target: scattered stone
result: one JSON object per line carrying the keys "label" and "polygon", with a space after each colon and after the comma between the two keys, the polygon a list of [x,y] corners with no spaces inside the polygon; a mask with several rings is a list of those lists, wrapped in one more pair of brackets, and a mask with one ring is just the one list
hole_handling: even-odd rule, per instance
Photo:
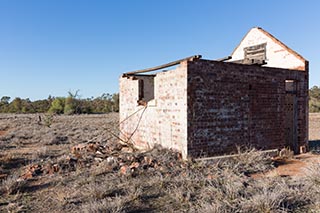
{"label": "scattered stone", "polygon": [[26,180],[26,179],[30,179],[39,175],[43,173],[43,170],[41,165],[39,165],[35,164],[37,165],[31,165],[27,167],[25,172],[21,177]]}
{"label": "scattered stone", "polygon": [[58,173],[60,171],[60,167],[59,164],[52,164],[54,165],[50,164],[48,164],[43,168],[43,172],[46,174],[51,174]]}
{"label": "scattered stone", "polygon": [[86,144],[79,144],[77,145],[72,147],[71,149],[71,153],[74,153],[72,154],[80,152],[86,149]]}
{"label": "scattered stone", "polygon": [[95,152],[99,149],[99,145],[95,143],[89,143],[86,147],[87,151],[91,152]]}
{"label": "scattered stone", "polygon": [[107,157],[106,160],[108,164],[113,164],[115,162],[115,158],[111,156],[112,157]]}
{"label": "scattered stone", "polygon": [[147,152],[136,152],[131,147],[124,144],[108,144],[108,146],[102,146],[101,144],[94,142],[87,142],[72,146],[70,155],[61,156],[53,163],[49,163],[45,165],[32,165],[28,166],[25,172],[21,177],[23,179],[30,179],[39,175],[59,173],[74,171],[78,168],[82,168],[84,167],[89,168],[94,167],[101,168],[103,172],[117,172],[122,175],[130,175],[134,177],[146,170],[153,171],[165,172],[177,167],[178,168],[183,167],[181,159],[181,155],[175,152],[170,152],[159,147],[157,147]]}
{"label": "scattered stone", "polygon": [[134,162],[128,167],[132,169],[133,168],[138,168],[140,165],[140,163],[136,162]]}
{"label": "scattered stone", "polygon": [[103,153],[99,151],[96,151],[96,154],[99,155],[103,155]]}
{"label": "scattered stone", "polygon": [[129,174],[127,173],[130,171],[128,166],[127,165],[123,165],[122,167],[121,165],[119,172],[123,175]]}
{"label": "scattered stone", "polygon": [[95,157],[94,159],[95,161],[100,163],[101,162],[104,160],[101,158]]}

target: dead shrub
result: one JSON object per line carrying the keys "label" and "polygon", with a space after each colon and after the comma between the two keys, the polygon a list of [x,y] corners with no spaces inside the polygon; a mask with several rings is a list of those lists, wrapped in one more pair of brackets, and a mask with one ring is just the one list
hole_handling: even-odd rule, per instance
{"label": "dead shrub", "polygon": [[254,148],[243,148],[237,147],[238,151],[237,155],[221,161],[219,162],[219,166],[222,168],[226,168],[234,170],[235,172],[242,173],[246,175],[254,173],[267,171],[273,168],[274,168],[273,163],[271,158],[267,153],[259,151]]}
{"label": "dead shrub", "polygon": [[208,180],[205,186],[201,187],[199,198],[197,202],[200,207],[199,211],[204,212],[211,208],[213,209],[213,212],[232,212],[239,207],[241,200],[245,198],[245,194],[247,183],[247,177],[240,174],[235,173],[232,169],[219,169],[216,174]]}
{"label": "dead shrub", "polygon": [[14,173],[6,178],[6,179],[1,182],[1,191],[2,193],[10,195],[18,193],[18,192],[26,186],[27,182],[27,181],[18,177],[20,176],[16,173]]}
{"label": "dead shrub", "polygon": [[293,158],[294,156],[294,152],[288,148],[284,148],[280,150],[279,154],[279,158],[284,160],[288,160]]}
{"label": "dead shrub", "polygon": [[308,194],[310,197],[311,203],[312,203],[310,207],[313,211],[311,212],[320,212],[320,163],[318,162],[314,162],[316,163],[313,163],[306,168],[305,169],[306,176],[305,179],[302,179],[301,182],[305,182],[305,185],[304,190],[308,192]]}
{"label": "dead shrub", "polygon": [[98,213],[102,212],[113,213],[120,213],[125,212],[125,200],[122,198],[116,197],[112,199],[110,199],[94,200],[90,201],[84,205],[82,207],[84,213]]}
{"label": "dead shrub", "polygon": [[305,169],[307,181],[317,189],[319,190],[319,194],[320,192],[320,163],[314,163],[310,165]]}
{"label": "dead shrub", "polygon": [[295,201],[301,199],[295,196],[295,190],[290,188],[288,184],[280,179],[276,179],[272,178],[274,179],[269,179],[259,180],[252,183],[247,191],[248,191],[248,199],[244,199],[241,204],[243,211],[248,212],[287,212],[294,205]]}
{"label": "dead shrub", "polygon": [[34,151],[32,155],[32,161],[37,162],[39,160],[46,158],[48,155],[48,151],[47,147],[43,146],[45,147],[41,147]]}

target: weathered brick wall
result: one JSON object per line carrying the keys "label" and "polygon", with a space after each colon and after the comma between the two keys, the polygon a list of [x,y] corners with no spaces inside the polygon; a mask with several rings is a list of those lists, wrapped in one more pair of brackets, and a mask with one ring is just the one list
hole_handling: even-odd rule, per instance
{"label": "weathered brick wall", "polygon": [[[121,138],[132,142],[139,147],[149,148],[157,143],[180,151],[185,156],[210,156],[230,153],[236,150],[237,145],[253,146],[259,149],[268,149],[279,148],[287,146],[285,138],[285,80],[289,79],[298,81],[297,97],[298,107],[297,131],[298,145],[305,145],[307,141],[307,116],[308,72],[228,63],[205,60],[200,60],[192,62],[183,62],[177,69],[159,73],[153,78],[141,76],[128,78],[120,77],[120,122]],[[137,105],[138,95],[138,79],[143,79],[145,83],[152,80],[152,84],[146,83],[145,89],[146,95],[152,89],[154,93],[154,100],[149,101],[146,107]]]}
{"label": "weathered brick wall", "polygon": [[236,146],[249,145],[253,146],[259,149],[267,149],[280,148],[286,146],[284,123],[285,110],[284,106],[285,96],[285,79],[297,80],[298,84],[297,98],[298,100],[298,123],[297,132],[299,145],[303,145],[307,143],[307,134],[306,130],[307,120],[307,97],[308,93],[307,72],[254,66],[203,60],[192,62],[188,62],[188,86],[187,90],[188,96],[188,155],[193,156],[210,156],[230,153],[236,150]]}
{"label": "weathered brick wall", "polygon": [[[179,65],[176,69],[164,72],[157,73],[154,79],[154,100],[149,101],[146,107],[137,105],[138,95],[138,80],[133,80],[132,78],[120,77],[120,123],[121,137],[125,140],[131,137],[131,141],[141,148],[148,148],[157,143],[167,147],[175,149],[180,151],[184,157],[186,157],[187,151],[187,81],[187,77],[186,62]],[[149,88],[145,88],[145,93]],[[135,77],[139,79],[143,77]]]}

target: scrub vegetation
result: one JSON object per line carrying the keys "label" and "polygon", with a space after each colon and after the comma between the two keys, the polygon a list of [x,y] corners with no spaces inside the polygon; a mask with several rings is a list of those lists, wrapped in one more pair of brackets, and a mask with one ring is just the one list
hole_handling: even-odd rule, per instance
{"label": "scrub vegetation", "polygon": [[309,111],[312,112],[320,112],[320,87],[316,86],[312,87],[309,91]]}
{"label": "scrub vegetation", "polygon": [[[77,115],[15,114],[0,114],[0,212],[320,212],[320,166],[319,161],[307,162],[298,175],[284,175],[276,172],[276,167],[285,164],[286,160],[280,159],[273,159],[265,153],[252,149],[239,149],[238,157],[217,161],[201,161],[192,159],[182,160],[180,153],[157,146],[146,152],[134,151],[130,146],[118,142],[118,113],[97,115]],[[317,159],[319,156],[309,154],[307,159]]]}
{"label": "scrub vegetation", "polygon": [[100,96],[95,98],[81,99],[77,92],[73,93],[69,92],[67,97],[54,97],[50,96],[46,99],[42,100],[31,101],[30,99],[22,99],[18,97],[10,101],[12,97],[4,96],[0,99],[0,113],[17,113],[21,114],[32,113],[40,113],[63,114],[69,115],[76,114],[97,114],[113,112],[119,112],[119,93],[111,94],[104,94]]}

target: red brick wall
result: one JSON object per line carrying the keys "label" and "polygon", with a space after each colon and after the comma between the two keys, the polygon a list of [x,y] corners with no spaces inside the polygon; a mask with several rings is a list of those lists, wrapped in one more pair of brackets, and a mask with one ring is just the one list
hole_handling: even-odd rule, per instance
{"label": "red brick wall", "polygon": [[297,80],[298,84],[297,98],[298,100],[298,123],[297,132],[299,145],[305,145],[307,142],[307,126],[308,72],[255,66],[220,62],[205,60],[197,60],[199,61],[188,62],[188,86],[187,90],[188,96],[188,155],[196,157],[201,155],[206,156],[211,156],[235,152],[237,146],[251,146],[261,149],[270,149],[286,147],[284,123],[285,110],[284,106],[285,96],[285,79]]}

